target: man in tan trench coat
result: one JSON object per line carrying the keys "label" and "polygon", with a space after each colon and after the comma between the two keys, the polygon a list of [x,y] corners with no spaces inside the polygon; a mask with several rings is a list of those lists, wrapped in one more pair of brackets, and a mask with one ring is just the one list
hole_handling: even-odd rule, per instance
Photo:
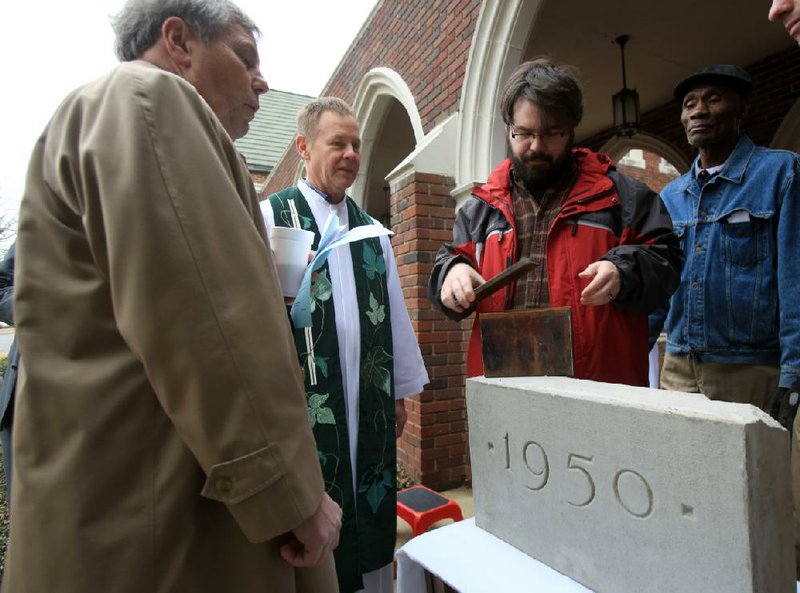
{"label": "man in tan trench coat", "polygon": [[19,346],[27,362],[21,373],[15,418],[13,515],[4,593],[102,592],[255,593],[302,591],[321,593],[337,590],[330,551],[337,544],[341,510],[325,495],[307,412],[300,372],[253,185],[231,139],[244,135],[267,86],[260,74],[253,23],[226,0],[131,0],[115,22],[122,66],[67,96],[34,148],[20,215],[17,255],[15,308]]}

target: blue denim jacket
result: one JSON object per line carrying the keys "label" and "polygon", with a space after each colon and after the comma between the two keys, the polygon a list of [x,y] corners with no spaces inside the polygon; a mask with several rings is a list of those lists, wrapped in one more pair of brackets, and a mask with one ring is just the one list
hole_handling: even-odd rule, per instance
{"label": "blue denim jacket", "polygon": [[[780,387],[789,387],[800,375],[800,222],[800,157],[794,153],[757,147],[743,134],[721,171],[701,187],[696,178],[696,167],[664,188],[662,196],[686,256],[679,287],[672,297],[666,320],[668,352],[686,354],[702,361],[754,364],[781,364]],[[651,317],[651,333],[658,333],[663,325],[665,312]]]}

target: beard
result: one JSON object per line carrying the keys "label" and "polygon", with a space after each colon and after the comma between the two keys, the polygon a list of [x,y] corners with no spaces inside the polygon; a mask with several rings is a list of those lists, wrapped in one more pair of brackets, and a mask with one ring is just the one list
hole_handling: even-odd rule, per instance
{"label": "beard", "polygon": [[558,179],[565,169],[571,152],[569,145],[563,154],[556,156],[550,154],[538,152],[529,152],[519,157],[512,152],[512,165],[515,178],[521,182],[530,190],[540,190],[545,189]]}

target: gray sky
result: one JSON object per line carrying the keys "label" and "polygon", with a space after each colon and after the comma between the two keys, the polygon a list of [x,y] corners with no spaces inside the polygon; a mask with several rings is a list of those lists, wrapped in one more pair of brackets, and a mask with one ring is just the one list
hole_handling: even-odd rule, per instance
{"label": "gray sky", "polygon": [[[117,63],[113,53],[113,35],[108,19],[124,4],[124,0],[29,0],[4,2],[2,12],[3,25],[0,37],[0,75],[3,79],[0,100],[0,214],[16,216],[30,153],[37,138],[63,97],[74,88],[104,73]],[[256,22],[263,34],[259,47],[263,72],[271,88],[310,95],[318,95],[377,1],[375,0],[348,0],[341,2],[326,0],[237,0],[237,4]]]}

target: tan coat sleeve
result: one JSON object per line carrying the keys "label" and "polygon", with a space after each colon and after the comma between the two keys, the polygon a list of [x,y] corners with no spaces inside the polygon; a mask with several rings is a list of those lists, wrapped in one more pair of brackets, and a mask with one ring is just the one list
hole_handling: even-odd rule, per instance
{"label": "tan coat sleeve", "polygon": [[[208,477],[202,495],[226,504],[250,542],[264,541],[294,528],[316,510],[324,489],[310,426],[300,372],[286,314],[251,181],[229,138],[200,96],[185,81],[151,67],[141,66],[120,72],[127,80],[98,90],[103,106],[95,122],[82,121],[77,131],[68,129],[74,122],[64,122],[63,134],[80,133],[80,153],[72,155],[81,171],[81,188],[58,188],[75,199],[74,209],[81,214],[93,257],[109,284],[116,323],[125,341],[140,360],[164,410]],[[47,173],[50,184],[67,183],[56,167]]]}

